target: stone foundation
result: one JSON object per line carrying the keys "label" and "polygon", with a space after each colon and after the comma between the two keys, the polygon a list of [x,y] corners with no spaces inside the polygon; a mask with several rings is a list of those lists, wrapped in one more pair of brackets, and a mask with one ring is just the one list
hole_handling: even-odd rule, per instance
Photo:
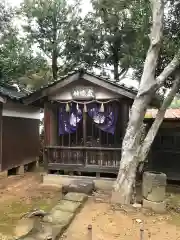
{"label": "stone foundation", "polygon": [[143,207],[147,209],[149,209],[156,213],[165,213],[166,211],[166,201],[159,202],[155,202],[144,199],[143,200]]}

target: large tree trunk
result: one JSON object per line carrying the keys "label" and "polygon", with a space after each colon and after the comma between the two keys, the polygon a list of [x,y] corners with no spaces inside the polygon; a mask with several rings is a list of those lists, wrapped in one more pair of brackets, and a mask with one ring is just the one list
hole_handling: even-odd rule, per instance
{"label": "large tree trunk", "polygon": [[119,191],[121,196],[120,203],[125,204],[129,204],[131,200],[134,181],[135,181],[136,171],[139,162],[138,158],[139,144],[139,130],[143,123],[145,113],[150,102],[152,98],[155,93],[155,89],[156,83],[154,76],[158,58],[162,36],[163,28],[163,19],[164,9],[163,0],[151,0],[152,5],[153,17],[153,23],[150,38],[150,46],[147,54],[142,77],[139,91],[134,101],[132,108],[129,122],[123,142],[122,147],[122,154],[121,158],[120,167],[117,179],[114,185],[114,191]]}

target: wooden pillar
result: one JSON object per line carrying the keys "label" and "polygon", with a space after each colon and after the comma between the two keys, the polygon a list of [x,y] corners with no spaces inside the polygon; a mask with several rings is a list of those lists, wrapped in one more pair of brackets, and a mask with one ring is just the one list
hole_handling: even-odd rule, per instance
{"label": "wooden pillar", "polygon": [[44,106],[44,146],[46,146],[50,144],[50,139],[49,135],[50,137],[49,131],[50,125],[49,127],[50,123],[50,117],[48,109],[48,103],[45,103]]}
{"label": "wooden pillar", "polygon": [[57,144],[58,137],[58,133],[57,124],[58,126],[57,117],[57,109],[55,105],[49,103],[45,103],[44,108],[44,122],[45,140],[45,146],[50,145],[56,146]]}
{"label": "wooden pillar", "polygon": [[48,165],[49,157],[51,154],[51,149],[45,148],[48,146],[56,146],[57,144],[58,139],[57,118],[57,109],[56,105],[46,102],[44,105],[44,141],[43,158],[44,166],[47,171],[48,171]]}
{"label": "wooden pillar", "polygon": [[131,107],[129,102],[124,100],[124,101],[121,102],[121,109],[120,113],[121,117],[120,115],[121,123],[121,134],[122,132],[121,137],[123,138],[125,134],[129,119],[129,113],[130,107]]}
{"label": "wooden pillar", "polygon": [[57,113],[57,109],[56,105],[50,105],[49,111],[50,113],[50,145],[56,146],[57,145],[58,135],[58,130],[57,125],[58,127]]}

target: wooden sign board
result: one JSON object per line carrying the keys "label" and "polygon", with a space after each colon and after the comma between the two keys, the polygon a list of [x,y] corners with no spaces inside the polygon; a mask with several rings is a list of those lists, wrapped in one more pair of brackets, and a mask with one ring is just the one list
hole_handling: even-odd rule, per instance
{"label": "wooden sign board", "polygon": [[78,88],[79,87],[75,88],[72,91],[72,98],[76,100],[87,100],[94,99],[95,97],[95,93],[93,88],[91,87],[80,87]]}

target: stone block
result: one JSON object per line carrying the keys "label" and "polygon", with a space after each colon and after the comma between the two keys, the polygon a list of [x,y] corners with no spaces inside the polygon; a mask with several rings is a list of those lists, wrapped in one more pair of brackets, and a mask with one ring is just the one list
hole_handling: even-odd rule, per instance
{"label": "stone block", "polygon": [[93,192],[94,188],[94,186],[93,181],[84,180],[84,179],[82,180],[75,180],[71,183],[68,185],[64,185],[62,191],[63,192],[65,193],[70,192],[75,192],[80,193],[91,194]]}
{"label": "stone block", "polygon": [[152,187],[151,191],[147,193],[146,198],[147,200],[155,202],[160,202],[164,201],[165,197],[165,194],[166,190],[164,186],[158,186],[153,188]]}
{"label": "stone block", "polygon": [[61,210],[52,210],[49,215],[45,216],[43,219],[44,222],[53,223],[51,224],[60,225],[68,225],[72,220],[74,216],[74,214],[70,212],[66,212]]}
{"label": "stone block", "polygon": [[64,200],[67,200],[77,202],[81,202],[81,203],[87,200],[88,196],[87,195],[83,193],[78,193],[70,192],[68,193],[64,196]]}
{"label": "stone block", "polygon": [[66,200],[62,200],[51,210],[55,211],[53,210],[60,210],[70,212],[75,213],[80,206],[82,204],[79,202],[75,202]]}
{"label": "stone block", "polygon": [[167,180],[166,174],[162,173],[154,172],[144,172],[143,176],[142,189],[142,194],[144,198],[150,201],[159,202],[160,202],[164,201],[165,197],[166,187],[166,178]]}
{"label": "stone block", "polygon": [[143,199],[143,207],[147,209],[149,209],[156,213],[165,213],[166,211],[166,201],[159,202],[155,202],[147,200],[148,199]]}

